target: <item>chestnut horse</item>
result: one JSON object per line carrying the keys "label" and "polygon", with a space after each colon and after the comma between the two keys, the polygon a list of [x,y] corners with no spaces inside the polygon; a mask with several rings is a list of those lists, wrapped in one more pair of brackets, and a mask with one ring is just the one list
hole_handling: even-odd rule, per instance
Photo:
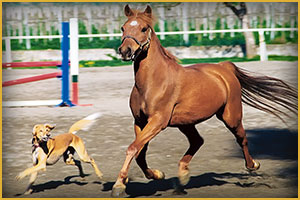
{"label": "chestnut horse", "polygon": [[195,127],[196,124],[206,120],[214,115],[225,124],[235,137],[243,152],[246,168],[250,170],[257,170],[261,165],[251,157],[248,150],[246,134],[242,122],[242,101],[251,106],[278,116],[285,113],[275,106],[274,103],[287,109],[292,112],[297,113],[297,91],[280,80],[275,78],[264,76],[253,77],[230,62],[223,62],[216,64],[198,64],[187,67],[183,67],[176,62],[176,58],[163,48],[153,29],[153,18],[151,6],[147,6],[144,12],[130,9],[127,4],[124,10],[128,19],[121,29],[123,33],[121,45],[118,50],[124,61],[134,60],[134,67],[135,83],[132,90],[130,100],[130,106],[134,120],[134,127],[136,138],[127,150],[124,164],[112,189],[112,196],[120,196],[124,194],[127,181],[128,172],[131,161],[135,157],[138,165],[148,179],[164,179],[164,173],[156,169],[149,169],[145,157],[149,141],[168,126],[177,127],[188,139],[190,146],[179,163],[178,176],[181,184],[185,185],[189,180],[189,164],[193,156],[204,142]]}

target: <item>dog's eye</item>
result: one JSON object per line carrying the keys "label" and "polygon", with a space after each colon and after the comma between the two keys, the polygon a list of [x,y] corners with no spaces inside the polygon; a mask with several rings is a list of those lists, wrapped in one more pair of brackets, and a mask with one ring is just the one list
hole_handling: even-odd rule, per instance
{"label": "dog's eye", "polygon": [[148,28],[149,27],[145,27],[140,31],[145,32],[146,32]]}
{"label": "dog's eye", "polygon": [[124,32],[124,28],[122,27],[121,26],[121,31]]}

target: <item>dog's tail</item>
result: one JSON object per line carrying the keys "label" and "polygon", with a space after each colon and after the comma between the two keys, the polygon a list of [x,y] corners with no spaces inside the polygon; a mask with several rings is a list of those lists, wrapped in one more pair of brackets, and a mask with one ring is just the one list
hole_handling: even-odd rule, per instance
{"label": "dog's tail", "polygon": [[70,133],[76,134],[79,130],[82,130],[87,131],[97,120],[102,114],[98,112],[93,114],[92,114],[80,120],[75,123],[70,127],[69,132]]}

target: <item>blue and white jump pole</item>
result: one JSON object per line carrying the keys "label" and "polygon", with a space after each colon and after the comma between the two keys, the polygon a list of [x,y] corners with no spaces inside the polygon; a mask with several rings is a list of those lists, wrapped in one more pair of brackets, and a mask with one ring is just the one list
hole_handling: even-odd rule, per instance
{"label": "blue and white jump pole", "polygon": [[[6,107],[15,106],[47,106],[51,105],[62,106],[73,106],[78,105],[78,81],[79,67],[78,54],[79,50],[78,39],[78,22],[77,18],[73,18],[68,22],[62,22],[62,31],[61,50],[62,60],[60,67],[62,71],[61,73],[52,73],[35,77],[29,77],[30,79],[26,78],[26,81],[22,80],[17,81],[21,83],[29,82],[47,79],[44,77],[51,78],[61,76],[61,100],[46,100],[24,101],[11,101],[3,102],[3,106],[8,106]],[[72,80],[72,90],[73,94],[72,97],[72,101],[70,100],[69,71],[71,70]],[[49,64],[45,65],[45,62],[32,62],[31,64],[34,66],[53,66],[53,64],[49,65]],[[93,104],[80,104],[80,106],[89,106]],[[70,51],[70,61],[71,69],[69,67],[69,49]],[[7,44],[7,48],[11,47]],[[10,65],[14,63],[12,63],[6,63]],[[16,79],[12,81],[15,83]],[[5,41],[9,41],[8,39]],[[6,50],[9,51],[10,49]]]}
{"label": "blue and white jump pole", "polygon": [[61,65],[62,73],[62,102],[57,106],[74,106],[70,100],[69,97],[69,47],[70,43],[69,34],[70,30],[69,26],[69,22],[62,22],[62,35],[63,35],[61,44],[62,56],[62,67]]}

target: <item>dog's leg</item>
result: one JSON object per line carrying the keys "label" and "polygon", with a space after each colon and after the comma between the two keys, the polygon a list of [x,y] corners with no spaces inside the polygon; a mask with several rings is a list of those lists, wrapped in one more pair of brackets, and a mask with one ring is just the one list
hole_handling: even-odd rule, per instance
{"label": "dog's leg", "polygon": [[103,174],[99,169],[93,158],[88,155],[86,151],[85,152],[84,154],[78,154],[80,158],[83,162],[90,163],[94,169],[97,176],[101,179],[102,179],[103,175]]}
{"label": "dog's leg", "polygon": [[67,165],[75,165],[77,166],[79,170],[79,174],[82,179],[85,175],[82,168],[81,163],[80,161],[74,159],[73,156],[75,151],[73,147],[68,147],[68,148],[64,154],[63,153],[64,161]]}
{"label": "dog's leg", "polygon": [[[32,187],[37,177],[38,172],[33,172],[35,173],[32,173],[30,178],[29,181],[28,185],[24,193],[25,195],[30,194],[31,194],[33,190],[32,191]],[[38,150],[35,150],[32,154],[33,167],[34,166],[36,166],[38,162]]]}
{"label": "dog's leg", "polygon": [[98,176],[101,180],[103,175],[102,173],[99,169],[94,160],[94,159],[89,156],[85,148],[82,140],[80,139],[76,142],[77,143],[73,145],[73,147],[77,153],[79,157],[83,162],[90,163],[94,169],[97,176]]}
{"label": "dog's leg", "polygon": [[30,194],[31,194],[33,190],[32,191],[32,187],[37,177],[38,173],[39,172],[35,172],[31,173],[31,176],[29,180],[29,183],[25,192],[24,193],[25,195]]}
{"label": "dog's leg", "polygon": [[39,148],[35,151],[39,151],[37,153],[37,158],[38,162],[37,165],[34,166],[30,168],[28,168],[22,172],[18,174],[19,175],[15,178],[18,180],[22,179],[27,176],[33,173],[37,173],[38,171],[43,170],[45,171],[46,169],[47,156],[43,151],[41,148]]}
{"label": "dog's leg", "polygon": [[33,173],[35,173],[41,170],[44,170],[45,172],[46,168],[46,160],[45,158],[44,162],[33,167],[29,168],[28,168],[22,172],[18,174],[19,175],[15,178],[18,180],[20,180],[29,175]]}

